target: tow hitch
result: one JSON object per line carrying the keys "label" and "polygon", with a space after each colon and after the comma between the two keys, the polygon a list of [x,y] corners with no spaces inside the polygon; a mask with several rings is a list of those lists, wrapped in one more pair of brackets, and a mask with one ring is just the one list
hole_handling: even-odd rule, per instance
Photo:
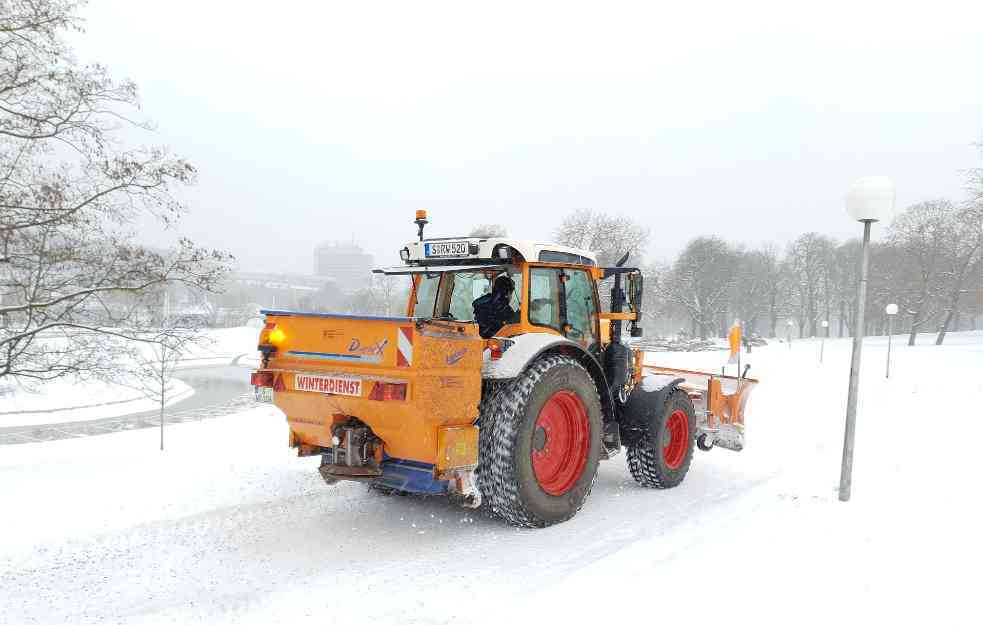
{"label": "tow hitch", "polygon": [[339,479],[358,480],[372,480],[383,474],[376,458],[376,449],[381,443],[368,426],[353,417],[345,423],[335,425],[332,429],[332,446],[330,450],[325,450],[322,455],[322,461],[319,471],[326,483],[334,485]]}

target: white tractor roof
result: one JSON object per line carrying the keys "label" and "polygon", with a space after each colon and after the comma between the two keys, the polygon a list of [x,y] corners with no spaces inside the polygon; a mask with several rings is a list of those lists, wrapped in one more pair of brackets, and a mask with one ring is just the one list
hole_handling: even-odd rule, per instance
{"label": "white tractor roof", "polygon": [[520,255],[528,262],[552,262],[597,265],[596,256],[593,252],[550,243],[495,237],[491,238],[459,237],[453,238],[425,239],[421,241],[412,241],[405,246],[409,253],[407,260],[415,264],[427,261],[430,263],[484,260],[502,262],[498,249],[502,247],[509,247]]}

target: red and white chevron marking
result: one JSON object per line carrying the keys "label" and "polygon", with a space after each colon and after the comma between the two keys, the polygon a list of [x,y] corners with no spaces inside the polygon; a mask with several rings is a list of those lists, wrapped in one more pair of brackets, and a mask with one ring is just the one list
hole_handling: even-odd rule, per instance
{"label": "red and white chevron marking", "polygon": [[412,365],[413,357],[413,327],[399,327],[397,331],[397,366],[408,367]]}

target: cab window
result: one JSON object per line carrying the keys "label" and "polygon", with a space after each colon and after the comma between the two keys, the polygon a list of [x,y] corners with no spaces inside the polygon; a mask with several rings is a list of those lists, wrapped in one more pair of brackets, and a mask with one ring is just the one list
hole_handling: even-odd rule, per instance
{"label": "cab window", "polygon": [[535,325],[549,327],[562,332],[562,321],[559,304],[560,282],[560,269],[532,267],[529,272],[529,310],[528,314],[529,322]]}
{"label": "cab window", "polygon": [[413,308],[413,316],[423,318],[430,318],[433,316],[438,288],[440,281],[440,274],[422,274],[417,278],[416,295]]}
{"label": "cab window", "polygon": [[566,270],[565,293],[567,330],[566,334],[569,338],[582,344],[587,347],[596,342],[597,307],[592,284],[584,270]]}
{"label": "cab window", "polygon": [[[495,279],[502,274],[501,270],[485,270],[483,271],[470,271],[444,272],[443,279],[430,299],[434,303],[428,308],[433,318],[470,322],[474,320],[473,302],[491,291]],[[516,285],[510,305],[515,312],[519,311],[522,276],[521,272],[511,268],[506,272]]]}
{"label": "cab window", "polygon": [[449,307],[450,319],[468,321],[473,321],[473,310],[472,305],[474,301],[491,290],[492,281],[483,273],[459,272],[448,276],[448,286],[451,290]]}

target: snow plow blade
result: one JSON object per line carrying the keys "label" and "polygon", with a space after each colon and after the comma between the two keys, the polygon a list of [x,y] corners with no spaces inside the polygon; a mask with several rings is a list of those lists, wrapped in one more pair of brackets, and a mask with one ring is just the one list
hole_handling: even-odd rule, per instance
{"label": "snow plow blade", "polygon": [[642,369],[643,376],[664,376],[669,380],[684,379],[678,386],[690,396],[699,419],[697,436],[699,447],[706,450],[716,446],[740,452],[744,446],[744,433],[745,429],[744,416],[748,399],[758,380],[744,376],[736,377],[688,370],[646,365]]}

